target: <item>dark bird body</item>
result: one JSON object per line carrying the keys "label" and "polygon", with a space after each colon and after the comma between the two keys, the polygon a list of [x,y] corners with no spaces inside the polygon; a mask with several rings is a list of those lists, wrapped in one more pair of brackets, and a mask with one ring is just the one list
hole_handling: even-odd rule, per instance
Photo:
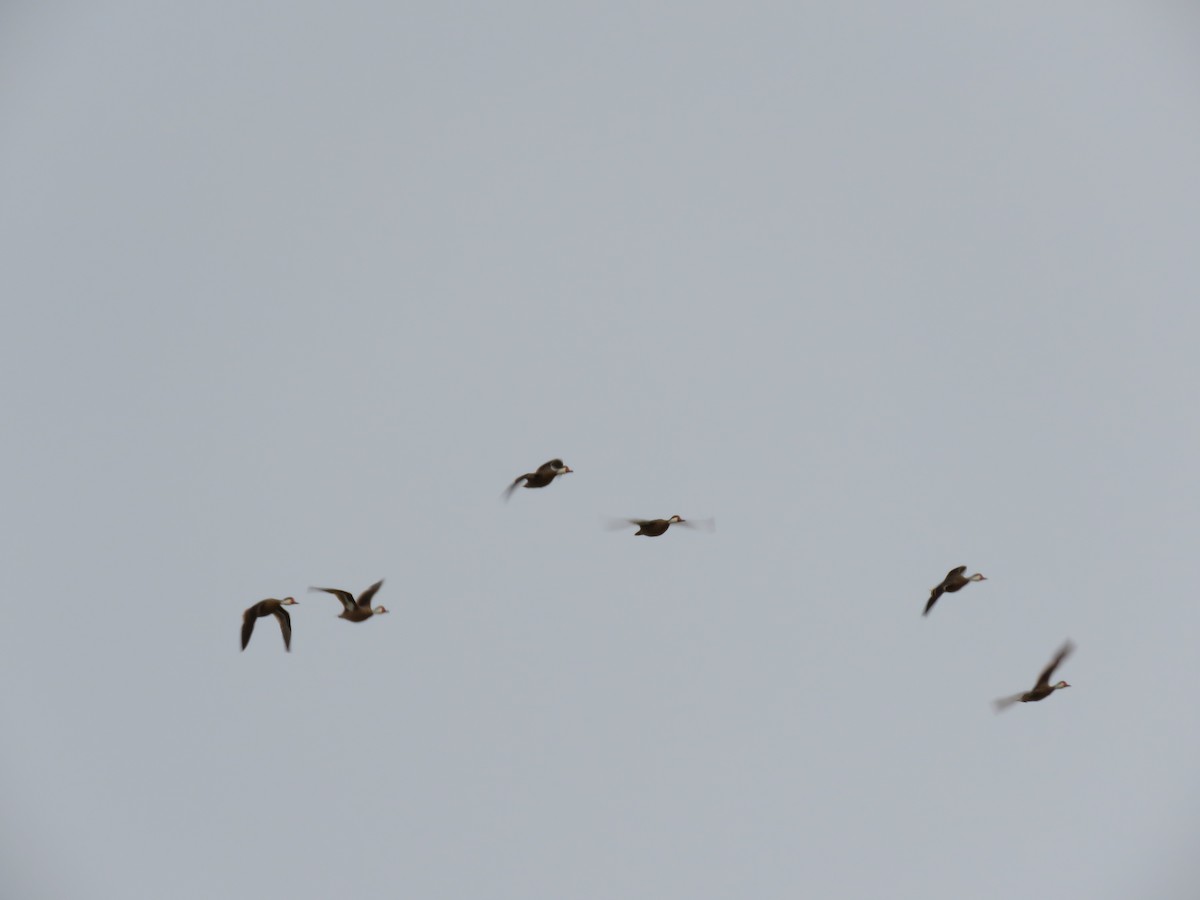
{"label": "dark bird body", "polygon": [[672,524],[683,524],[684,520],[676,514],[668,519],[640,520],[630,520],[630,524],[635,524],[639,526],[634,536],[641,535],[654,537],[664,535]]}
{"label": "dark bird body", "polygon": [[286,650],[290,652],[291,624],[290,615],[284,607],[290,605],[297,605],[297,601],[290,597],[282,599],[265,599],[246,609],[243,614],[243,623],[241,633],[241,649],[245,650],[250,640],[257,618],[273,615],[279,621]]}
{"label": "dark bird body", "polygon": [[972,582],[986,580],[985,576],[977,573],[967,578],[964,573],[967,567],[963,565],[952,569],[946,576],[941,583],[931,589],[931,593],[922,615],[927,615],[943,593],[955,593]]}
{"label": "dark bird body", "polygon": [[371,609],[370,602],[383,583],[382,579],[366,589],[356,600],[350,592],[338,589],[315,587],[310,587],[309,591],[320,591],[332,594],[340,600],[343,605],[343,611],[338,617],[354,622],[364,621],[375,615],[384,614],[389,611],[382,606]]}
{"label": "dark bird body", "polygon": [[525,488],[541,488],[547,486],[558,476],[573,472],[571,468],[565,465],[561,459],[553,459],[538,467],[536,471],[518,476],[505,491],[504,496],[506,500],[523,481]]}
{"label": "dark bird body", "polygon": [[1056,669],[1074,649],[1072,642],[1068,640],[1063,645],[1055,657],[1041,673],[1033,689],[994,701],[998,712],[1017,702],[1038,702],[1049,696],[1057,690],[1070,687],[1066,681],[1060,681],[1052,686],[1049,681]]}

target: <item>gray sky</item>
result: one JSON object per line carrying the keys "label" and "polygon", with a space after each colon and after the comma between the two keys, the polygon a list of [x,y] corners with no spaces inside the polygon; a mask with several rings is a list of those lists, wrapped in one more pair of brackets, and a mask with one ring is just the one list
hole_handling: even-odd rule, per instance
{"label": "gray sky", "polygon": [[[10,897],[566,898],[893,897],[1193,898],[1200,887],[1197,605],[1191,571],[1197,532],[1200,21],[1179,3],[694,4],[103,3],[58,6],[13,2],[0,13],[0,367],[5,381],[2,496],[7,599],[0,622],[0,876]],[[1066,636],[1080,648],[1059,672],[1073,689],[996,717],[990,700],[1028,687]],[[716,516],[716,534],[672,532],[654,541],[602,529],[601,516]],[[298,596],[291,655],[268,619],[239,652],[241,609],[285,593]],[[382,576],[389,616],[355,626],[312,583],[361,589]],[[557,455],[577,471],[549,488],[498,500],[510,479]],[[930,586],[961,562],[989,577],[920,616]]]}

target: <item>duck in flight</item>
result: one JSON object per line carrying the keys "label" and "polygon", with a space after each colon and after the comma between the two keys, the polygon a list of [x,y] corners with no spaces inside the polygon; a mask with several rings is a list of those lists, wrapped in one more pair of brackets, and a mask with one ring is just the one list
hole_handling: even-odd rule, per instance
{"label": "duck in flight", "polygon": [[665,519],[660,518],[651,520],[633,519],[614,520],[613,527],[620,528],[630,525],[638,526],[635,536],[641,535],[653,537],[661,536],[673,525],[680,525],[690,528],[703,528],[710,531],[715,528],[714,520],[685,520],[677,514]]}
{"label": "duck in flight", "polygon": [[270,615],[275,616],[280,625],[286,652],[290,652],[291,626],[290,615],[284,607],[299,604],[291,597],[286,597],[282,599],[265,599],[246,609],[243,614],[243,623],[241,633],[241,649],[245,651],[253,632],[256,619]]}
{"label": "duck in flight", "polygon": [[571,468],[565,465],[561,459],[553,459],[541,465],[535,472],[519,475],[504,492],[504,500],[508,499],[516,488],[524,481],[524,488],[541,488],[547,486],[558,476],[573,472]]}
{"label": "duck in flight", "polygon": [[968,577],[964,574],[967,567],[963,565],[952,569],[946,576],[941,583],[931,589],[931,593],[922,615],[927,615],[941,596],[945,593],[952,593],[958,591],[972,582],[986,580],[984,575],[977,573]]}
{"label": "duck in flight", "polygon": [[1038,702],[1049,696],[1057,690],[1070,687],[1066,681],[1060,681],[1052,685],[1048,682],[1056,669],[1074,649],[1072,642],[1068,639],[1060,649],[1055,657],[1041,673],[1033,689],[994,701],[997,711],[1003,710],[1017,702]]}
{"label": "duck in flight", "polygon": [[374,616],[390,612],[382,605],[372,609],[370,604],[373,597],[383,584],[382,579],[363,591],[356,601],[354,597],[350,592],[339,589],[315,587],[310,587],[309,591],[320,591],[332,594],[340,600],[345,610],[337,617],[354,622],[362,622]]}

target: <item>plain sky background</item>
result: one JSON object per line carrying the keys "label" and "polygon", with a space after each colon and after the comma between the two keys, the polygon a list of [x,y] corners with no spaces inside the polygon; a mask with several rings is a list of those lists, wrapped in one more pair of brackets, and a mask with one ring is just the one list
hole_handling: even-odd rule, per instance
{"label": "plain sky background", "polygon": [[[1200,17],[1188,3],[664,3],[128,2],[49,4],[11,0],[0,7],[0,246],[4,603],[0,616],[0,885],[4,898],[672,898],[1195,898],[1200,890],[1200,608],[1195,593],[1200,308]],[[991,700],[1026,688],[1067,636],[1079,646],[1060,671],[1073,689],[996,716]],[[603,530],[602,516],[716,516],[715,534],[673,531],[653,540]],[[240,612],[253,601],[296,594],[292,654],[269,619],[239,652]],[[354,625],[309,584],[361,589],[381,577],[389,616]],[[577,471],[547,488],[499,499],[512,477],[558,455]],[[920,617],[930,587],[961,563],[989,576]]]}

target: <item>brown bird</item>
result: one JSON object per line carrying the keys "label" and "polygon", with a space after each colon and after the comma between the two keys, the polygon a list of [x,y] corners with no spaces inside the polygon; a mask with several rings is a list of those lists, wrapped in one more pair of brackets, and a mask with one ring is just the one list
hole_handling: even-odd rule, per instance
{"label": "brown bird", "polygon": [[265,599],[246,609],[243,614],[243,623],[241,633],[241,645],[243,652],[249,643],[257,618],[274,615],[280,623],[285,649],[290,652],[291,624],[290,616],[284,607],[299,604],[291,597],[286,597],[282,599]]}
{"label": "brown bird", "polygon": [[671,525],[676,524],[691,528],[702,528],[710,531],[715,529],[715,524],[713,520],[684,520],[678,515],[674,515],[667,519],[655,519],[651,520],[631,519],[614,520],[613,527],[618,528],[626,527],[631,524],[639,526],[634,536],[642,535],[654,537],[664,535]]}
{"label": "brown bird", "polygon": [[350,592],[338,589],[315,587],[310,587],[309,591],[321,591],[329,593],[337,597],[343,604],[344,610],[338,617],[354,622],[360,622],[370,618],[374,615],[385,614],[389,612],[385,607],[379,606],[372,609],[369,602],[384,583],[382,579],[366,589],[356,600]]}
{"label": "brown bird", "polygon": [[534,473],[528,473],[518,476],[504,492],[504,499],[508,499],[516,488],[524,481],[524,488],[541,488],[547,486],[558,476],[573,472],[571,468],[565,465],[561,459],[553,459],[541,465]]}
{"label": "brown bird", "polygon": [[922,615],[927,615],[944,592],[954,593],[958,591],[970,583],[985,580],[985,576],[979,573],[966,577],[964,574],[967,567],[963,565],[952,569],[940,584],[931,589],[931,594]]}
{"label": "brown bird", "polygon": [[997,711],[1003,710],[1017,702],[1038,702],[1049,696],[1056,690],[1071,687],[1066,681],[1060,681],[1053,685],[1048,684],[1050,679],[1056,669],[1074,649],[1072,642],[1068,639],[1060,649],[1055,657],[1040,675],[1033,689],[994,701]]}

